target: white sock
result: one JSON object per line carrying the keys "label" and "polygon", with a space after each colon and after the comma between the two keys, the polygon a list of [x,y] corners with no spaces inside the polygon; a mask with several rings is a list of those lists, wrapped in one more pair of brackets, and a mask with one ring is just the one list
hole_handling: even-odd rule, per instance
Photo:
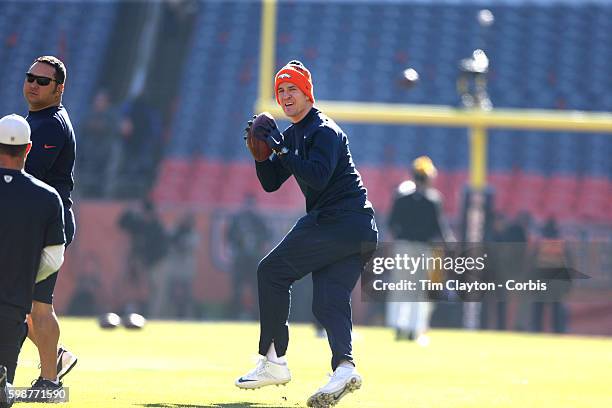
{"label": "white sock", "polygon": [[280,364],[284,365],[287,363],[286,360],[285,356],[279,357],[277,356],[276,351],[274,345],[274,343],[272,342],[266,356],[268,360],[269,361],[276,364]]}
{"label": "white sock", "polygon": [[337,369],[340,368],[348,369],[352,370],[356,367],[352,363],[345,360],[344,360],[338,365]]}

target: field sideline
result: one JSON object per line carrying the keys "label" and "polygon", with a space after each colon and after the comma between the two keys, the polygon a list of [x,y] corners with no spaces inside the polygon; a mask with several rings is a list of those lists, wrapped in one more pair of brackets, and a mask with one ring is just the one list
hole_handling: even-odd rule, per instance
{"label": "field sideline", "polygon": [[[364,378],[364,388],[342,400],[338,407],[430,408],[435,407],[555,407],[611,407],[610,372],[612,365],[612,339],[602,338],[562,337],[491,332],[431,331],[431,345],[424,349],[412,343],[394,341],[393,333],[389,329],[356,327],[354,347],[359,368]],[[326,381],[326,373],[330,371],[327,341],[315,337],[313,328],[306,325],[292,325],[288,356],[293,379],[287,387],[270,387],[254,391],[239,390],[233,384],[234,379],[252,368],[256,351],[258,325],[254,323],[201,323],[149,322],[143,331],[128,331],[122,328],[111,331],[101,331],[93,319],[74,319],[62,318],[62,339],[79,357],[79,363],[65,379],[70,395],[70,403],[59,405],[67,408],[86,407],[132,407],[165,408],[201,407],[222,408],[302,407],[310,394]],[[26,386],[37,374],[38,356],[32,344],[27,340],[21,353],[15,386]],[[41,405],[18,403],[14,407],[41,407]]]}

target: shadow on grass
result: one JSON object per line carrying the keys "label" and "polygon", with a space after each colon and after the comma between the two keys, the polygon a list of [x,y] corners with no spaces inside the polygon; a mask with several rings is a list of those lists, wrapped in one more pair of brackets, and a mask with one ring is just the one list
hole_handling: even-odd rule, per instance
{"label": "shadow on grass", "polygon": [[232,403],[216,403],[204,405],[192,404],[161,403],[153,403],[141,404],[141,406],[148,408],[284,408],[282,407],[277,407],[270,405],[262,405],[257,403],[243,402],[236,402]]}

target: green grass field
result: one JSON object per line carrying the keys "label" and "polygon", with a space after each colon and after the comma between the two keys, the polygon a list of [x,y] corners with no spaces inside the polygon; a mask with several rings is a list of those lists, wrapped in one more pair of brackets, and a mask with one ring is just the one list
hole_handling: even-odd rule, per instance
{"label": "green grass field", "polygon": [[[390,329],[356,327],[354,346],[358,367],[365,381],[362,389],[345,397],[338,407],[386,407],[390,408],[473,407],[612,407],[612,339],[518,334],[489,332],[431,331],[431,345],[424,348],[411,343],[395,341]],[[239,390],[233,384],[234,379],[253,367],[259,328],[256,324],[149,322],[143,331],[128,331],[122,328],[109,331],[100,330],[93,319],[64,319],[62,323],[62,341],[79,356],[79,363],[63,382],[69,389],[70,402],[64,407],[146,407],[150,408],[207,407],[223,408],[304,407],[307,397],[326,381],[326,373],[330,372],[327,340],[316,338],[311,326],[292,325],[288,357],[293,379],[286,387],[270,387],[254,391]],[[32,344],[27,340],[21,353],[15,386],[26,386],[37,374],[38,356]],[[19,403],[15,407],[38,407],[42,405]]]}

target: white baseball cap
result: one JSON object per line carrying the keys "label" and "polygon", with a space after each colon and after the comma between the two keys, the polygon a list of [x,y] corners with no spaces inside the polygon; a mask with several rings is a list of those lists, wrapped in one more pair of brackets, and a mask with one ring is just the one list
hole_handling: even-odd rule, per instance
{"label": "white baseball cap", "polygon": [[29,143],[31,131],[29,124],[22,116],[15,114],[11,114],[5,116],[0,119],[0,144],[13,145],[24,145]]}

